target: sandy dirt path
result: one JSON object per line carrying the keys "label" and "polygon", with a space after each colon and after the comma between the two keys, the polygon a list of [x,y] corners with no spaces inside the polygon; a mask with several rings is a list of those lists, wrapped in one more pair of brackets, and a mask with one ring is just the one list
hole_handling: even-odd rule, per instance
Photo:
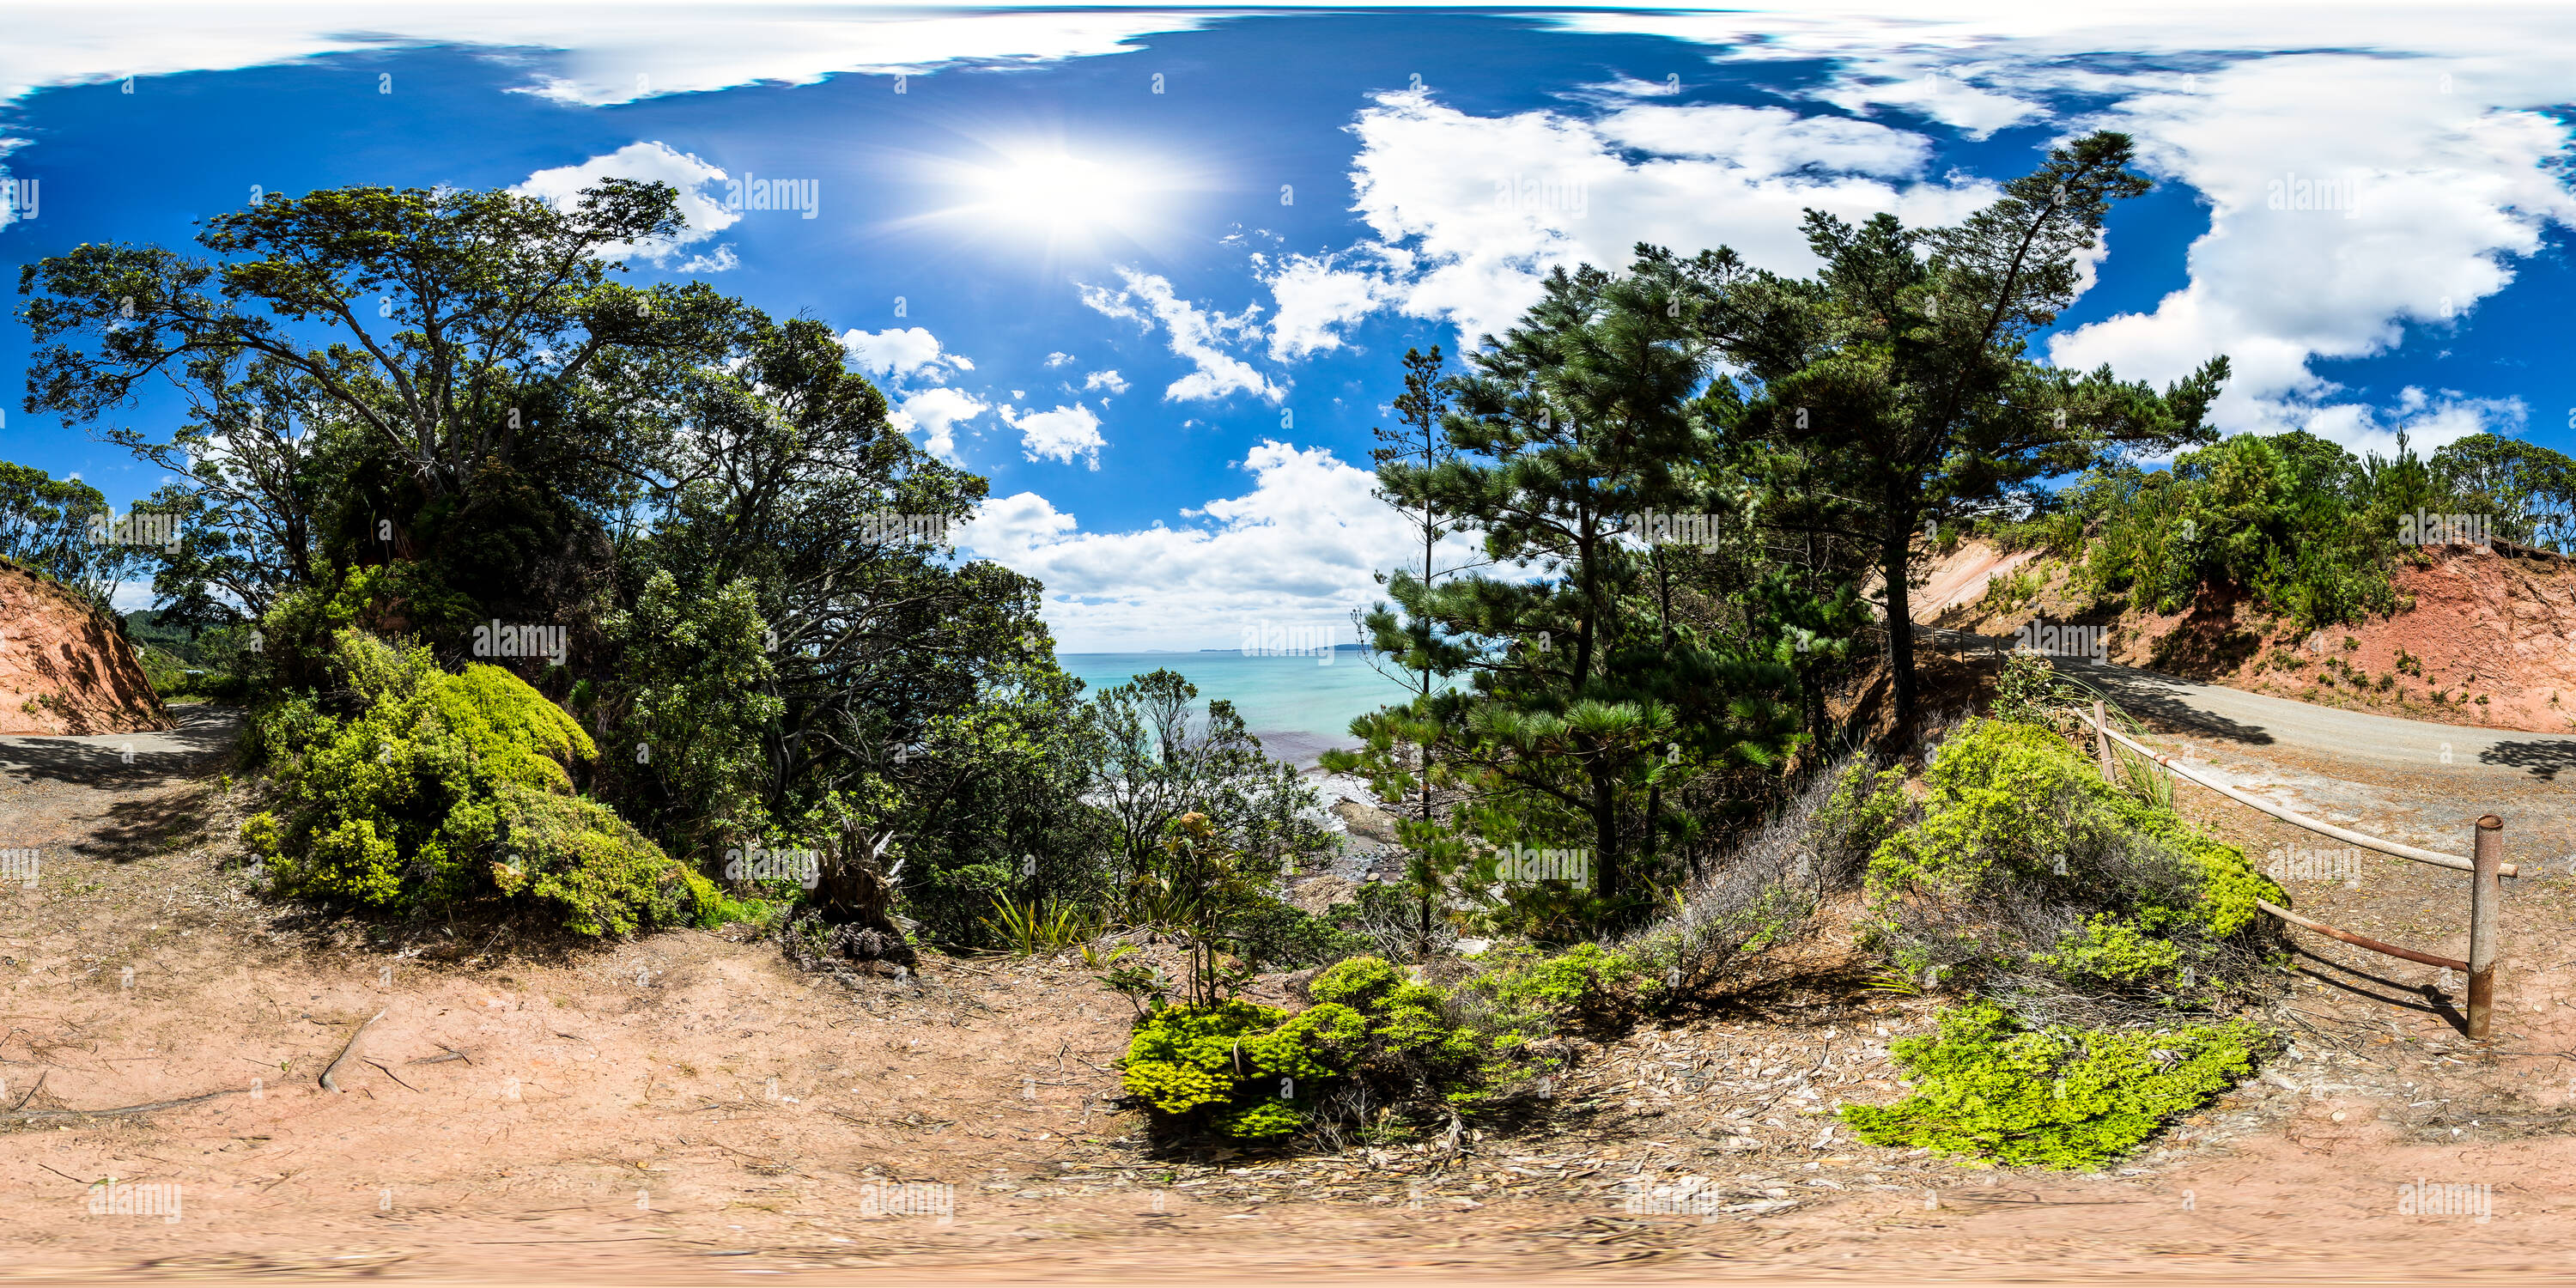
{"label": "sandy dirt path", "polygon": [[[932,960],[916,979],[844,986],[795,973],[769,943],[689,930],[606,946],[497,946],[481,926],[371,927],[314,918],[255,899],[226,861],[244,789],[222,790],[215,725],[162,772],[94,752],[12,757],[0,801],[36,803],[55,856],[35,889],[0,888],[0,1197],[0,1282],[386,1278],[459,1283],[710,1283],[746,1275],[829,1283],[1507,1280],[1515,1282],[2553,1282],[2566,1276],[2567,1214],[2576,1211],[2576,1028],[2566,880],[2546,874],[2514,888],[2500,1042],[2472,1050],[2431,972],[2308,943],[2279,1018],[2294,1052],[2124,1166],[2086,1176],[1962,1166],[1825,1133],[1835,1102],[1893,1098],[1885,1042],[1929,1027],[1931,1003],[1789,980],[1698,1020],[1586,1048],[1561,1108],[1543,1121],[1443,1150],[1402,1146],[1280,1158],[1161,1153],[1113,1099],[1128,1007],[1074,963]],[[2294,881],[2298,906],[2387,937],[2443,949],[2463,907],[2454,874],[2393,862],[2341,880]],[[2371,827],[2450,805],[2439,778],[2348,784],[2344,811]],[[2210,745],[2210,762],[2323,809],[2327,769]],[[2183,805],[2257,851],[2290,838],[2243,825],[2247,812],[2184,788]],[[90,1210],[116,1185],[177,1187],[179,1215]],[[2399,1189],[2417,1183],[2476,1187],[2466,1211],[2414,1215]],[[188,1107],[117,1117],[78,1113],[203,1094]],[[380,1012],[328,1091],[316,1076]],[[1686,1177],[1715,1199],[1676,1201]]]}

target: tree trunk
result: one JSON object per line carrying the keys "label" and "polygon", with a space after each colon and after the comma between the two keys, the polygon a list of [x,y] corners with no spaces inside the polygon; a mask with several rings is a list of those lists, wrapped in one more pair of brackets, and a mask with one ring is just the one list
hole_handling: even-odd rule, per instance
{"label": "tree trunk", "polygon": [[1900,484],[1890,484],[1887,491],[1886,529],[1883,556],[1883,573],[1886,589],[1886,624],[1897,747],[1910,747],[1916,723],[1916,681],[1908,580],[1912,534],[1910,504]]}
{"label": "tree trunk", "polygon": [[1650,786],[1646,814],[1646,832],[1644,840],[1643,854],[1650,868],[1654,866],[1652,861],[1659,855],[1660,783]]}
{"label": "tree trunk", "polygon": [[1596,858],[1600,898],[1606,900],[1615,899],[1623,886],[1618,841],[1614,786],[1607,776],[1595,770],[1592,774],[1592,812],[1596,835]]}

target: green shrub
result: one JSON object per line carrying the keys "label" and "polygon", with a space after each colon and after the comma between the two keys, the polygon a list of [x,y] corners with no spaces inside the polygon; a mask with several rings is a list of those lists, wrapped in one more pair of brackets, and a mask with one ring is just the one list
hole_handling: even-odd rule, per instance
{"label": "green shrub", "polygon": [[2020,571],[1991,577],[1979,605],[1981,611],[1993,613],[2007,612],[2037,602],[2046,586],[2048,578],[2045,569],[2035,566]]}
{"label": "green shrub", "polygon": [[1160,1128],[1186,1136],[1203,1132],[1238,1140],[1274,1139],[1306,1130],[1331,1103],[1351,1103],[1337,1094],[1357,1089],[1378,1105],[1433,1104],[1453,1113],[1475,1108],[1510,1069],[1510,1054],[1450,1016],[1447,996],[1440,989],[1410,981],[1382,958],[1364,957],[1344,961],[1319,974],[1307,987],[1316,1004],[1295,1014],[1241,1000],[1163,1006],[1142,1017],[1121,1065],[1123,1086],[1148,1104]]}
{"label": "green shrub", "polygon": [[2097,528],[2081,569],[2082,581],[2096,592],[2124,592],[2141,608],[2166,613],[2182,611],[2207,586],[2232,586],[2248,591],[2259,605],[2307,630],[2394,612],[2400,605],[2389,570],[2398,553],[2395,518],[2427,500],[2439,511],[2421,464],[2401,445],[2400,460],[2359,462],[2332,444],[2299,430],[2275,436],[2242,435],[2178,456],[2169,471],[2146,473],[2131,465],[2089,474],[2061,498]]}
{"label": "green shrub", "polygon": [[1292,969],[1326,964],[1368,953],[1371,944],[1364,936],[1345,931],[1331,921],[1308,914],[1291,903],[1265,896],[1253,896],[1228,912],[1223,934],[1238,955],[1264,969]]}
{"label": "green shrub", "polygon": [[983,921],[983,927],[1006,951],[1025,957],[1054,952],[1088,941],[1099,933],[1100,927],[1078,907],[1062,901],[1031,901],[1024,904],[998,894],[993,897],[994,916]]}
{"label": "green shrub", "polygon": [[2168,940],[2155,938],[2144,929],[2105,912],[2089,919],[2083,931],[2062,940],[2056,949],[2034,955],[2036,959],[2071,975],[2083,976],[2117,985],[2151,982],[2173,976],[2183,959],[2183,948]]}
{"label": "green shrub", "polygon": [[195,681],[200,678],[187,674],[191,668],[185,659],[154,644],[138,641],[134,645],[137,660],[153,690],[164,699],[189,696]]}
{"label": "green shrub", "polygon": [[2007,654],[1992,709],[1993,719],[2048,728],[2054,726],[2056,712],[2081,697],[2081,692],[2059,675],[2047,658],[2031,653],[2015,652]]}
{"label": "green shrub", "polygon": [[2197,1000],[2231,970],[2241,976],[2252,955],[2227,953],[2228,942],[2256,930],[2258,900],[2282,897],[2238,850],[2205,836],[2168,808],[2144,802],[2102,779],[2088,760],[2046,729],[2002,721],[1970,720],[1945,741],[1925,775],[1930,792],[1919,820],[1884,842],[1871,862],[1868,885],[1884,936],[1910,974],[1935,961],[2049,975],[2075,991],[2130,991]]}
{"label": "green shrub", "polygon": [[244,842],[273,867],[279,892],[398,913],[485,897],[540,905],[569,929],[591,936],[704,918],[715,905],[713,885],[674,861],[606,807],[573,795],[567,765],[597,754],[588,736],[563,712],[504,669],[477,664],[456,675],[439,671],[424,648],[401,652],[361,632],[343,631],[330,662],[335,677],[365,705],[346,720],[321,711],[308,697],[285,701],[260,713],[254,737],[279,786],[283,809],[245,822]]}
{"label": "green shrub", "polygon": [[1845,1106],[1841,1116],[1869,1143],[1980,1157],[2004,1164],[2092,1168],[2125,1154],[2174,1117],[2204,1105],[2252,1071],[2263,1034],[2243,1021],[2142,1032],[2091,1031],[2059,1026],[2027,1032],[1994,1004],[1979,1003],[1943,1011],[1937,1036],[1900,1039],[1891,1050],[1916,1084],[1911,1094],[1892,1106]]}
{"label": "green shrub", "polygon": [[1285,1011],[1236,999],[1208,1005],[1173,1005],[1158,1010],[1140,1025],[1122,1062],[1122,1083],[1129,1092],[1144,1099],[1167,1126],[1204,1127],[1220,1136],[1251,1140],[1287,1134],[1301,1127],[1322,1078],[1333,1071],[1319,1059],[1309,1038],[1355,1028],[1360,1018],[1346,1007],[1313,1008],[1305,1014],[1315,1017],[1292,1031]]}
{"label": "green shrub", "polygon": [[1508,1014],[1537,1013],[1555,1021],[1601,1024],[1619,1021],[1644,1006],[1663,986],[1652,969],[1628,953],[1583,942],[1553,957],[1542,957],[1535,950],[1517,947],[1498,949],[1488,955],[1489,968],[1469,985],[1492,999]]}

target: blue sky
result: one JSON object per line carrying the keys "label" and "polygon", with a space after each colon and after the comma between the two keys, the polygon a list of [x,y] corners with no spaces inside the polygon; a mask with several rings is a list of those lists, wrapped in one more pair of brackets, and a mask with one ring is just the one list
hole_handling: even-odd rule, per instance
{"label": "blue sky", "polygon": [[[1688,250],[1729,243],[1766,268],[1803,271],[1799,209],[1954,220],[2064,136],[2101,126],[2134,132],[2160,190],[2117,211],[2098,279],[2049,340],[2055,360],[2163,382],[2224,351],[2239,373],[2219,414],[2232,431],[2306,426],[2357,449],[2386,449],[2399,427],[2427,446],[2482,428],[2576,449],[2576,377],[2568,373],[2570,68],[2571,18],[2544,7],[2451,8],[2437,25],[2399,7],[1908,5],[1902,22],[1830,5],[1756,11],[898,10],[829,6],[311,7],[30,10],[0,54],[0,172],[37,203],[0,212],[0,267],[105,239],[185,245],[196,220],[270,192],[362,183],[510,187],[559,196],[608,173],[667,180],[689,193],[689,239],[629,259],[636,278],[702,276],[770,311],[828,320],[927,447],[991,478],[993,499],[967,544],[1048,583],[1050,619],[1067,650],[1232,646],[1248,625],[1342,622],[1399,544],[1362,467],[1405,349],[1507,326],[1553,263],[1619,263],[1640,238]],[[122,505],[159,481],[115,450],[15,406],[26,335],[0,328],[0,369],[13,377],[0,456],[89,479]],[[786,180],[814,199],[804,210],[726,210],[727,188],[745,181]],[[170,408],[144,402],[123,422],[166,425]]]}

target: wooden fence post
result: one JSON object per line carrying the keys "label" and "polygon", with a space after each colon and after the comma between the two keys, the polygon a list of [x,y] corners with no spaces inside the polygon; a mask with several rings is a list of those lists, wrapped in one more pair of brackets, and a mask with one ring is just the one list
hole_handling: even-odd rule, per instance
{"label": "wooden fence post", "polygon": [[2486,1041],[2490,1035],[2500,906],[2501,818],[2491,814],[2480,817],[2475,824],[2471,897],[2471,917],[2467,995],[2467,1036],[2474,1041]]}
{"label": "wooden fence post", "polygon": [[2107,727],[2105,703],[2097,698],[2093,704],[2097,758],[2099,768],[2106,781],[2114,781],[2112,749]]}

